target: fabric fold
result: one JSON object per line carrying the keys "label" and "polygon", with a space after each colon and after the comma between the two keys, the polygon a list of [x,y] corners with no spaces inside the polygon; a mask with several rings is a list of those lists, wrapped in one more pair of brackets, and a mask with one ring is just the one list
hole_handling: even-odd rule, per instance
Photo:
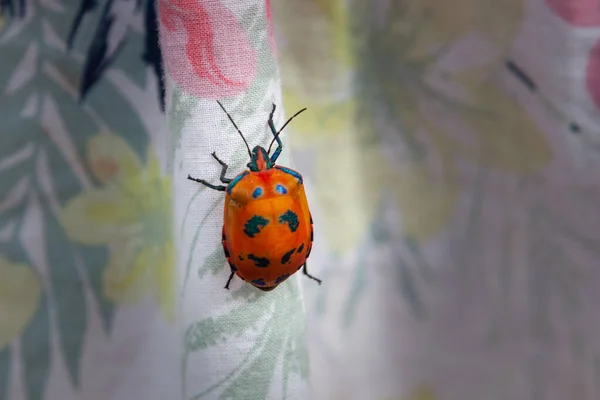
{"label": "fabric fold", "polygon": [[[267,4],[263,1],[174,1],[160,0],[158,9],[161,43],[165,59],[167,83],[167,110],[170,140],[177,258],[183,346],[181,381],[184,399],[306,399],[308,360],[305,335],[306,322],[303,301],[297,277],[293,277],[270,292],[263,292],[234,277],[229,290],[224,289],[230,271],[221,243],[224,194],[187,179],[188,175],[219,185],[221,166],[212,156],[213,152],[228,165],[227,177],[232,178],[247,169],[248,153],[243,140],[216,101],[221,102],[252,148],[257,145],[267,147],[273,137],[266,124],[274,103],[276,107],[274,119],[277,128],[283,123],[284,113],[281,103],[280,79],[275,58]],[[285,149],[278,163],[289,165],[289,152]]]}

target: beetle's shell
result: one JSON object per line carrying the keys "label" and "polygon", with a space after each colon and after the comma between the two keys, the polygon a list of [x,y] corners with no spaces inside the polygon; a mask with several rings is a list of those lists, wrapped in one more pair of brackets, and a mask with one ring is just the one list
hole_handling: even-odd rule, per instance
{"label": "beetle's shell", "polygon": [[[225,254],[232,269],[242,279],[262,289],[272,289],[287,279],[303,266],[311,251],[313,235],[312,220],[305,193],[301,175],[287,168],[276,167],[256,172],[246,171],[232,180],[226,192],[224,209],[223,244]],[[257,188],[262,192],[258,197]]]}

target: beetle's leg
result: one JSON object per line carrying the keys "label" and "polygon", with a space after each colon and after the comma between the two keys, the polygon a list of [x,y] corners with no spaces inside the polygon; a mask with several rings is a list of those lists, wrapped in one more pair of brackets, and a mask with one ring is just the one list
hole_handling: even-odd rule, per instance
{"label": "beetle's leg", "polygon": [[229,183],[233,180],[225,177],[226,171],[227,173],[228,166],[227,164],[218,158],[215,152],[213,152],[212,155],[219,163],[222,167],[220,178],[220,182],[227,184]]}
{"label": "beetle's leg", "polygon": [[189,175],[188,174],[188,179],[202,184],[212,189],[220,191],[224,191],[226,190],[226,186],[218,185],[213,185],[204,180],[196,178],[194,178]]}
{"label": "beetle's leg", "polygon": [[277,134],[277,130],[274,125],[273,117],[276,107],[274,103],[269,117],[268,124],[272,132],[275,137],[277,143],[277,147],[275,151],[271,157],[271,162],[274,164],[282,151],[282,142],[280,138]]}
{"label": "beetle's leg", "polygon": [[319,284],[319,286],[322,282],[321,280],[313,276],[308,273],[307,268],[306,261],[303,266],[303,274],[312,279],[318,282]]}
{"label": "beetle's leg", "polygon": [[224,288],[228,290],[229,290],[229,285],[234,276],[235,272],[233,270],[230,275]]}

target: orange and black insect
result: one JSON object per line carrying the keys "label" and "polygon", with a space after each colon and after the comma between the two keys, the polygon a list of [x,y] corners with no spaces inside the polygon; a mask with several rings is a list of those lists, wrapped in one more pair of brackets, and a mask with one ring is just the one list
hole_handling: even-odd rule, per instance
{"label": "orange and black insect", "polygon": [[[273,116],[275,109],[274,104],[267,123],[274,136],[268,150],[258,145],[251,150],[244,136],[222,104],[217,101],[246,144],[250,160],[247,165],[248,169],[231,179],[226,177],[228,166],[213,151],[212,155],[221,166],[220,180],[224,185],[213,185],[204,180],[195,178],[188,175],[188,179],[195,181],[215,190],[225,192],[224,215],[222,234],[222,244],[231,272],[225,286],[227,290],[234,275],[264,291],[272,290],[302,268],[305,275],[321,284],[321,281],[308,273],[306,263],[311,251],[313,242],[313,223],[304,189],[303,178],[298,172],[286,167],[276,165],[276,161],[282,151],[283,146],[279,134],[291,120],[307,108],[302,109],[294,115],[278,130],[274,127]],[[277,147],[273,154],[269,156],[272,146],[277,141]]]}

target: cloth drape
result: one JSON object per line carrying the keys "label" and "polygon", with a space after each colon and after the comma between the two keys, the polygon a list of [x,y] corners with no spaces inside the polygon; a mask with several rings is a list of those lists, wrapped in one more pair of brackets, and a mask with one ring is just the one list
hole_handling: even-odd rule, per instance
{"label": "cloth drape", "polygon": [[[593,400],[600,398],[600,356],[597,336],[599,272],[600,100],[600,16],[596,0],[429,1],[345,0],[4,0],[0,6],[0,399],[19,400],[243,399],[446,400],[462,399]],[[187,179],[188,175],[219,185],[221,167],[212,153],[228,164],[228,179],[244,171],[248,162],[247,146],[216,100],[220,101],[251,146],[268,146],[273,136],[266,123],[274,104],[276,128],[297,111],[307,106],[282,132],[283,152],[277,163],[301,172],[314,222],[314,245],[307,265],[322,286],[298,273],[270,292],[262,292],[234,276],[229,290],[223,289],[231,271],[221,247],[224,194]]]}
{"label": "cloth drape", "polygon": [[[230,272],[222,245],[223,211],[224,193],[187,180],[188,174],[218,185],[222,166],[213,158],[212,153],[228,164],[227,177],[231,178],[244,171],[249,161],[248,149],[231,121],[218,104],[218,99],[243,134],[251,149],[258,144],[268,148],[273,136],[266,123],[275,104],[274,124],[282,127],[284,113],[281,101],[281,87],[268,5],[263,0],[230,2],[163,1],[158,3],[161,43],[164,53],[167,81],[167,116],[172,153],[172,177],[177,250],[183,338],[182,383],[183,398],[258,398],[306,399],[308,364],[305,312],[297,276],[283,283],[274,292],[262,292],[235,277],[228,292],[224,287]],[[277,163],[290,166],[289,152],[285,147],[287,135],[283,135],[284,151]]]}

